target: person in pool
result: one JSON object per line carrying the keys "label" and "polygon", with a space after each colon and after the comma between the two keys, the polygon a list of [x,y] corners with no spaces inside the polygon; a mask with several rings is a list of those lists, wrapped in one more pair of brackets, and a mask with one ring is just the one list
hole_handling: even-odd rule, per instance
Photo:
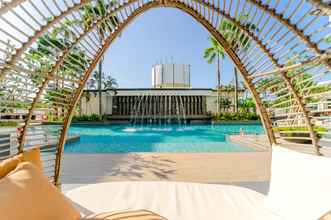
{"label": "person in pool", "polygon": [[242,128],[240,128],[240,134],[241,136],[245,135],[244,129]]}

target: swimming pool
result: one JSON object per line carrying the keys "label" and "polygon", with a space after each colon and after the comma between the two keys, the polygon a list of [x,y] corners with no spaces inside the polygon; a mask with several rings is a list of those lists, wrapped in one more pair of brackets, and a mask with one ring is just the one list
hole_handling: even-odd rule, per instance
{"label": "swimming pool", "polygon": [[81,135],[80,141],[65,144],[65,153],[117,153],[140,152],[243,152],[254,151],[251,148],[230,142],[228,139],[229,135],[238,134],[241,128],[247,134],[263,133],[263,129],[261,125],[252,125],[238,124],[234,125],[230,124],[224,125],[164,125],[160,126],[156,125],[141,126],[119,125],[71,125],[69,132],[70,135]]}

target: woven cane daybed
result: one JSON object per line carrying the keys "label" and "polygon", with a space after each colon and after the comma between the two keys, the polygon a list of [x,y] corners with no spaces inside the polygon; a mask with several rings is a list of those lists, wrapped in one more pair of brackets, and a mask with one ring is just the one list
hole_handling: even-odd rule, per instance
{"label": "woven cane daybed", "polygon": [[169,219],[188,220],[218,219],[263,220],[275,219],[292,220],[296,219],[305,220],[330,220],[330,214],[324,214],[330,212],[331,206],[331,172],[327,171],[331,168],[331,158],[321,157],[299,153],[274,145],[272,160],[272,175],[268,194],[264,195],[248,189],[229,185],[168,182],[126,182],[93,184],[81,187],[68,192],[67,196],[80,206],[83,212],[101,212],[105,210],[138,209],[148,209],[161,214]]}
{"label": "woven cane daybed", "polygon": [[[76,220],[80,218],[97,219],[162,220],[160,219],[185,220],[220,219],[243,220],[264,220],[297,219],[304,220],[317,219],[324,214],[326,215],[319,220],[329,220],[330,215],[326,213],[330,210],[331,175],[322,175],[315,172],[316,168],[331,167],[331,159],[306,155],[279,148],[274,151],[271,186],[268,196],[256,192],[246,188],[228,185],[169,182],[123,182],[94,184],[80,187],[68,192],[65,197],[42,173],[42,167],[39,149],[33,149],[12,158],[0,162],[0,212],[1,220],[18,220],[22,219],[45,220]],[[284,169],[287,164],[293,164],[290,168]],[[306,166],[309,159],[309,167]]]}
{"label": "woven cane daybed", "polygon": [[[329,77],[331,68],[330,26],[331,5],[324,0],[222,0],[127,0],[6,0],[0,2],[0,112],[10,116],[18,110],[25,110],[24,123],[19,132],[16,144],[1,144],[0,158],[10,156],[12,160],[0,161],[0,220],[22,220],[32,216],[34,220],[74,220],[82,216],[47,180],[45,176],[57,187],[61,187],[61,172],[62,158],[70,124],[77,111],[86,83],[112,44],[135,19],[147,11],[165,7],[179,10],[191,17],[205,28],[233,62],[254,101],[267,137],[271,145],[278,143],[276,131],[282,131],[287,139],[293,139],[293,134],[310,144],[316,155],[322,154],[317,127],[330,118],[328,108],[325,115],[315,112],[320,104],[329,105],[328,97],[331,93]],[[108,183],[83,187],[69,192],[68,196],[82,209],[106,212],[115,209],[145,208],[175,220],[218,219],[223,215],[235,219],[279,218],[284,215],[291,220],[316,220],[331,209],[330,159],[299,154],[279,148],[274,148],[271,187],[267,197],[252,191],[238,187],[181,183]],[[44,133],[36,134],[33,130],[34,116],[39,107],[47,108],[61,125],[50,143],[44,140]],[[44,172],[40,172],[40,164],[30,157],[26,150],[41,140],[46,147],[41,147]],[[219,29],[222,22],[232,26],[236,35],[245,40],[244,45],[239,45]],[[138,211],[138,218],[150,215],[148,219],[162,219],[147,211]],[[106,218],[126,219],[109,213]],[[38,194],[38,185],[42,189],[45,194]],[[179,202],[176,195],[185,196]],[[285,126],[290,126],[289,130],[280,130]],[[49,192],[55,200],[42,200],[51,198]],[[37,185],[29,183],[40,181]],[[162,196],[156,193],[163,192]]]}

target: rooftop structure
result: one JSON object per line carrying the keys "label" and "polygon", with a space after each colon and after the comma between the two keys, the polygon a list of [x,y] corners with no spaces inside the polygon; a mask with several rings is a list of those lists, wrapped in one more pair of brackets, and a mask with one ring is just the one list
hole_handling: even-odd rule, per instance
{"label": "rooftop structure", "polygon": [[191,86],[190,77],[190,65],[180,64],[158,64],[152,67],[152,87],[155,88],[190,88]]}

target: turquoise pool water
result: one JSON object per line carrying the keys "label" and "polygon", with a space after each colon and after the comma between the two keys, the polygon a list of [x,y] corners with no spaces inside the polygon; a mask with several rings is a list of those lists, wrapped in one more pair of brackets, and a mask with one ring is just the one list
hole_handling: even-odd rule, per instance
{"label": "turquoise pool water", "polygon": [[232,125],[227,125],[165,125],[159,126],[155,125],[151,126],[138,126],[134,127],[129,125],[78,125],[72,125],[68,134],[81,136],[80,140],[76,142],[66,144],[65,148],[65,152],[70,153],[117,153],[140,152],[243,152],[252,151],[251,148],[232,143],[228,141],[228,136],[239,133],[241,128],[248,134],[264,133],[261,125]]}

